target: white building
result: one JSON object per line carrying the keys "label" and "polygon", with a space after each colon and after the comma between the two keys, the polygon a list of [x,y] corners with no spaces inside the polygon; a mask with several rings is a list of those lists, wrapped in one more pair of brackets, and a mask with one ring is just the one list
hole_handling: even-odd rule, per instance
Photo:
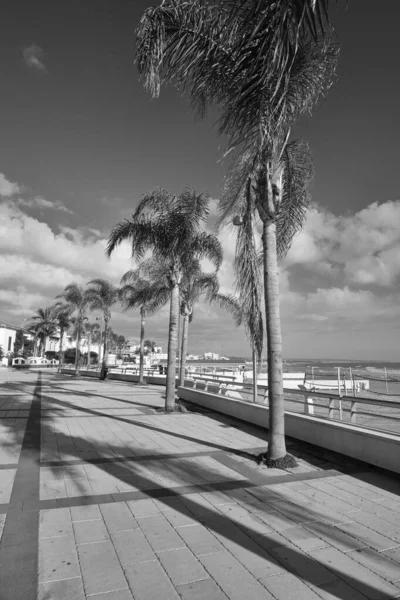
{"label": "white building", "polygon": [[6,355],[14,351],[14,346],[16,335],[18,328],[4,323],[0,323],[0,345],[3,351],[4,355]]}
{"label": "white building", "polygon": [[216,353],[209,352],[205,352],[202,358],[205,360],[218,360],[220,357],[220,355]]}

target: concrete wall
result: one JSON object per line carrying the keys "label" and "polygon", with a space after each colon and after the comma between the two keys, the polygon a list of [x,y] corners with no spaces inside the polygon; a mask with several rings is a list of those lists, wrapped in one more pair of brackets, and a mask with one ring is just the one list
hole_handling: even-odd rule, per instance
{"label": "concrete wall", "polygon": [[[285,412],[285,425],[286,435],[342,454],[400,474],[400,436],[371,430],[359,426],[330,421],[316,417],[294,413]],[[269,409],[265,406],[246,403],[242,401],[224,396],[188,388],[178,387],[178,394],[180,398],[259,426],[268,429]]]}

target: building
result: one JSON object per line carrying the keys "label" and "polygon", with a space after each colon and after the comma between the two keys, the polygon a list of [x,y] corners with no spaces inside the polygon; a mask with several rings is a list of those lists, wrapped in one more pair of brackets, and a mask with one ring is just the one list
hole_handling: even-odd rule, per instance
{"label": "building", "polygon": [[202,359],[207,360],[218,360],[220,357],[220,355],[216,353],[210,352],[206,352],[202,357]]}
{"label": "building", "polygon": [[4,355],[14,352],[14,346],[16,335],[18,328],[4,323],[0,323],[0,347],[2,348]]}

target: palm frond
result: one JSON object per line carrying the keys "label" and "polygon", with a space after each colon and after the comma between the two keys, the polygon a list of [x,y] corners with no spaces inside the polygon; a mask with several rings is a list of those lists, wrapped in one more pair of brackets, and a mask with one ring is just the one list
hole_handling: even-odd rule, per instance
{"label": "palm frond", "polygon": [[192,239],[188,249],[190,255],[198,259],[205,258],[209,259],[218,271],[222,263],[223,257],[223,250],[221,244],[215,235],[205,232],[201,232]]}
{"label": "palm frond", "polygon": [[207,297],[207,299],[211,304],[215,304],[230,314],[233,318],[237,327],[243,323],[244,317],[243,309],[242,309],[239,298],[231,294],[227,294],[215,293]]}
{"label": "palm frond", "polygon": [[310,151],[308,145],[304,142],[300,140],[296,140],[287,144],[280,158],[279,163],[283,169],[283,186],[281,203],[276,217],[277,235],[277,243],[278,257],[283,258],[289,249],[294,236],[302,229],[310,203],[311,197],[309,191],[309,185],[313,175],[313,164]]}

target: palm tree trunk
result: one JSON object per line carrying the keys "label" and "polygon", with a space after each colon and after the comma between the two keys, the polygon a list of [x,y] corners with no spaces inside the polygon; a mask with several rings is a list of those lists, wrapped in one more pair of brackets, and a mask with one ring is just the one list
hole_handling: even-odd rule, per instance
{"label": "palm tree trunk", "polygon": [[179,313],[179,287],[176,283],[171,291],[170,314],[169,326],[168,349],[167,371],[166,390],[166,399],[165,408],[167,412],[171,412],[175,410],[175,395],[176,373],[177,332]]}
{"label": "palm tree trunk", "polygon": [[60,330],[60,340],[59,345],[60,343],[59,352],[59,363],[58,372],[61,373],[61,370],[63,365],[64,355],[63,346],[64,330],[62,327]]}
{"label": "palm tree trunk", "polygon": [[104,332],[103,351],[102,365],[100,375],[100,379],[102,380],[106,379],[106,375],[107,355],[107,343],[108,323],[108,319],[105,318]]}
{"label": "palm tree trunk", "polygon": [[253,403],[257,403],[258,392],[257,385],[257,351],[255,347],[253,345]]}
{"label": "palm tree trunk", "polygon": [[91,343],[91,335],[89,331],[87,341],[87,349],[88,347],[87,354],[87,368],[90,369],[90,361]]}
{"label": "palm tree trunk", "polygon": [[286,454],[284,418],[283,371],[282,358],[282,346],[279,299],[279,276],[277,258],[276,231],[276,223],[274,219],[264,221],[263,228],[264,284],[268,362],[268,389],[269,411],[269,432],[267,458],[273,460],[283,458]]}
{"label": "palm tree trunk", "polygon": [[139,379],[138,383],[142,384],[146,383],[144,381],[144,343],[145,329],[146,313],[146,309],[142,306],[140,310],[141,317],[140,336],[140,354],[139,375]]}
{"label": "palm tree trunk", "polygon": [[78,317],[77,330],[76,347],[75,368],[75,376],[79,376],[80,374],[80,352],[81,330],[81,319],[82,318]]}
{"label": "palm tree trunk", "polygon": [[186,363],[186,358],[188,342],[188,335],[189,315],[184,314],[183,319],[181,352],[180,365],[180,380],[179,384],[181,387],[184,386],[185,375]]}
{"label": "palm tree trunk", "polygon": [[44,336],[43,339],[42,356],[44,359],[45,357],[46,348],[47,336]]}

